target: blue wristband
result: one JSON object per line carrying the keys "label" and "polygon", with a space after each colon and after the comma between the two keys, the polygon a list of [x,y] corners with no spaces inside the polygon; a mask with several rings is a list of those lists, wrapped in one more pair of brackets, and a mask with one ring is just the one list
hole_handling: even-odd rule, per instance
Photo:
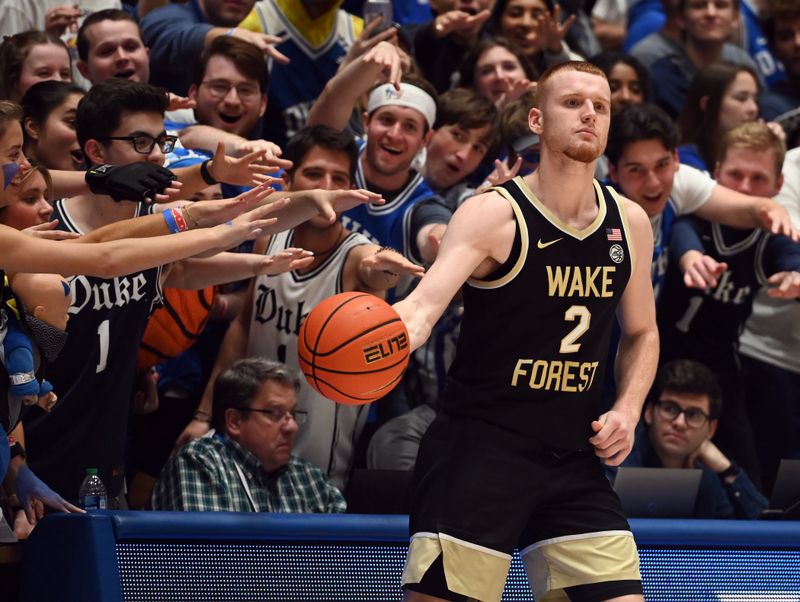
{"label": "blue wristband", "polygon": [[176,221],[172,210],[168,209],[162,213],[166,223],[169,230],[172,234],[176,234],[181,231]]}

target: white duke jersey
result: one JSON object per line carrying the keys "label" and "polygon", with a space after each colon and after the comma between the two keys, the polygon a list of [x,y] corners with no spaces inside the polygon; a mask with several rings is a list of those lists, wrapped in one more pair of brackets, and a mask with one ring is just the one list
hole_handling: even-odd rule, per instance
{"label": "white duke jersey", "polygon": [[[354,247],[371,243],[362,234],[350,233],[335,249],[325,261],[310,272],[289,271],[275,276],[258,276],[255,280],[247,356],[259,356],[282,362],[295,371],[300,371],[297,355],[297,343],[300,327],[310,311],[318,304],[330,296],[343,292],[343,270],[347,256]],[[302,377],[297,409],[308,413],[307,420],[295,437],[294,453],[313,464],[328,475],[337,487],[343,489],[353,461],[355,446],[366,421],[369,406],[348,406],[336,403],[320,395]],[[293,241],[293,229],[273,236],[267,251],[270,255],[296,245]]]}

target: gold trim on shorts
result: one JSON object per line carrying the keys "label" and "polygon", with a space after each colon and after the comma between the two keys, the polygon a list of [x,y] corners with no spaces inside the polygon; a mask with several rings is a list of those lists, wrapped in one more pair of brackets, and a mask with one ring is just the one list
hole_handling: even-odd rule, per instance
{"label": "gold trim on shorts", "polygon": [[519,551],[536,599],[541,602],[549,602],[564,599],[563,588],[610,581],[641,580],[638,554],[632,532],[624,530],[611,530],[553,538],[535,543]]}
{"label": "gold trim on shorts", "polygon": [[420,583],[424,575],[438,556],[442,554],[446,584],[450,591],[483,602],[499,601],[502,595],[511,561],[511,556],[443,533],[420,532],[414,534],[411,539],[403,575],[402,583]]}

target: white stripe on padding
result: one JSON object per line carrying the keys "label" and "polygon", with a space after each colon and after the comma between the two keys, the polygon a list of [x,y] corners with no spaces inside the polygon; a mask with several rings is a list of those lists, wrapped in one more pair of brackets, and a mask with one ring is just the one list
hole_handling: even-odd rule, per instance
{"label": "white stripe on padding", "polygon": [[521,557],[536,549],[549,545],[571,541],[600,537],[623,536],[633,536],[632,531],[622,530],[612,530],[608,531],[594,532],[573,535],[563,536],[540,541],[530,545],[519,552]]}

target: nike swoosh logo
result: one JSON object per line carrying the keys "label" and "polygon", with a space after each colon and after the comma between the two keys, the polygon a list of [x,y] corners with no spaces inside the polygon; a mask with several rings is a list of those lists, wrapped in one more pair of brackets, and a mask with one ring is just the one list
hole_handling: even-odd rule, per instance
{"label": "nike swoosh logo", "polygon": [[544,243],[540,239],[538,240],[537,245],[538,249],[543,249],[562,240],[563,237]]}

